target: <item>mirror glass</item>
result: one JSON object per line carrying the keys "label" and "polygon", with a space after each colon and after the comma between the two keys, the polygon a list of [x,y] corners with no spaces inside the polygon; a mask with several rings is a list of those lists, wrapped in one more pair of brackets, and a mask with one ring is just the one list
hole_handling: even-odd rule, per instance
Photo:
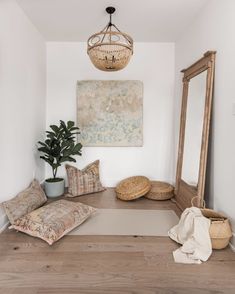
{"label": "mirror glass", "polygon": [[187,104],[186,115],[185,136],[184,141],[184,148],[182,170],[181,179],[193,188],[197,189],[198,185],[199,170],[200,162],[200,158],[202,138],[203,123],[205,102],[206,96],[206,90],[207,70],[190,79],[189,83]]}

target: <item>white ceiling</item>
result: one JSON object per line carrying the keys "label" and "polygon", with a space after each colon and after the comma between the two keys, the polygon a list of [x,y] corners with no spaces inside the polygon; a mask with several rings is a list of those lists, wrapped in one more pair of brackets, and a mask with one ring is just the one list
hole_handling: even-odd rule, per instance
{"label": "white ceiling", "polygon": [[47,41],[86,41],[90,35],[101,30],[108,22],[108,16],[104,9],[108,6],[115,6],[116,12],[113,17],[113,21],[119,29],[131,35],[135,41],[146,42],[168,42],[175,41],[184,30],[193,20],[204,6],[208,0],[109,0],[16,0],[31,20]]}

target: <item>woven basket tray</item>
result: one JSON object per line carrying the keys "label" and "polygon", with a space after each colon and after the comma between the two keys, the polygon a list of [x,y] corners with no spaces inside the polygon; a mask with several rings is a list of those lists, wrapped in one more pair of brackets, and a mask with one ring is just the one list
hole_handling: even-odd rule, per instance
{"label": "woven basket tray", "polygon": [[147,198],[153,200],[167,200],[173,197],[174,195],[174,190],[173,186],[167,183],[159,181],[151,181],[151,189],[149,193],[144,196]]}
{"label": "woven basket tray", "polygon": [[[214,249],[222,249],[226,247],[229,243],[229,241],[232,236],[232,232],[230,224],[228,218],[221,214],[211,209],[209,209],[205,208],[205,201],[203,201],[203,208],[201,208],[201,211],[204,216],[210,219],[211,223],[209,231],[210,236],[213,250]],[[193,205],[193,199],[197,197],[192,198],[192,207]]]}
{"label": "woven basket tray", "polygon": [[117,197],[122,200],[128,201],[129,200],[133,200],[141,197],[148,193],[151,187],[151,184],[148,178],[143,176],[135,176],[123,180],[118,184],[115,190],[116,192]]}

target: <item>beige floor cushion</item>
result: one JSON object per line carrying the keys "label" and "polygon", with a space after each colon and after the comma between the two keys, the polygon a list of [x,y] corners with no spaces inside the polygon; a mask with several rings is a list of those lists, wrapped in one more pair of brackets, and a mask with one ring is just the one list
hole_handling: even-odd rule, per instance
{"label": "beige floor cushion", "polygon": [[47,200],[47,198],[43,190],[40,185],[40,184],[37,180],[33,180],[29,187],[21,192],[11,200],[3,202],[2,205],[3,206],[6,213],[11,224],[14,224],[16,220],[43,205]]}
{"label": "beige floor cushion", "polygon": [[51,245],[79,225],[85,221],[92,213],[96,211],[96,209],[90,206],[81,203],[64,200],[59,200],[37,209],[30,213],[20,218],[10,227],[30,235],[36,237],[40,238],[45,241],[50,245]]}
{"label": "beige floor cushion", "polygon": [[119,199],[128,201],[129,200],[133,200],[141,197],[148,193],[151,187],[151,186],[150,182],[148,178],[143,176],[133,176],[135,177],[130,177],[121,181],[117,186],[115,190],[116,194]]}

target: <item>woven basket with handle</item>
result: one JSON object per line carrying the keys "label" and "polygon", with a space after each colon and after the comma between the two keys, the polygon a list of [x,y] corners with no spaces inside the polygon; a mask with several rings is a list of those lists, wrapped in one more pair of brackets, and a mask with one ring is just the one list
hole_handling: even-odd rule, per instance
{"label": "woven basket with handle", "polygon": [[[205,208],[205,201],[203,201],[203,208],[201,208],[202,215],[210,219],[211,223],[209,231],[210,236],[213,250],[214,249],[222,249],[226,247],[229,243],[229,241],[232,236],[232,232],[230,224],[228,218],[221,214],[211,209],[209,209]],[[191,202],[193,207],[193,200],[197,197],[194,197]]]}

